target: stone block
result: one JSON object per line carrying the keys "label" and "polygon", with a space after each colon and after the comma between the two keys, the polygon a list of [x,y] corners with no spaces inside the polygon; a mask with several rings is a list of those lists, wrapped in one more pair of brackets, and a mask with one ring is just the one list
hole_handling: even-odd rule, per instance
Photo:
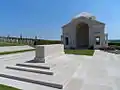
{"label": "stone block", "polygon": [[62,54],[64,54],[64,46],[61,44],[53,44],[51,45],[40,45],[36,46],[36,54],[34,55],[36,55],[34,59],[36,61],[40,61],[38,62],[44,63],[46,59],[55,58],[53,57],[60,56]]}

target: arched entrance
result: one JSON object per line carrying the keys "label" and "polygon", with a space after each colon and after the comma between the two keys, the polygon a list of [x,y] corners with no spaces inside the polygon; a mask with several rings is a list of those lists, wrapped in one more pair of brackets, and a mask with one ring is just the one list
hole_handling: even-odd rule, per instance
{"label": "arched entrance", "polygon": [[76,42],[77,48],[88,48],[89,44],[89,28],[88,24],[84,23],[79,23],[76,27]]}

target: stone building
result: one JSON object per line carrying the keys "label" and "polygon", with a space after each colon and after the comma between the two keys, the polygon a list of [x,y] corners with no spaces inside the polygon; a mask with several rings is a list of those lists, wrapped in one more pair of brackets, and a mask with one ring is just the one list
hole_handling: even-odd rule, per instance
{"label": "stone building", "polygon": [[69,23],[65,24],[62,28],[62,40],[65,47],[66,48],[88,48],[92,46],[92,47],[97,48],[108,45],[108,34],[105,34],[105,25],[104,23],[97,20],[95,19],[97,18],[89,13],[84,12],[74,17]]}

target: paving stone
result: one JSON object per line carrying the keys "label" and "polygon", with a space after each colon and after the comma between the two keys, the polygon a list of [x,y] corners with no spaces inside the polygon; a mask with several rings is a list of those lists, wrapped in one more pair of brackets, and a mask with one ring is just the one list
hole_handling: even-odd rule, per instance
{"label": "paving stone", "polygon": [[[32,52],[21,54],[18,55],[19,59],[18,57],[17,59],[15,55],[8,56],[11,58],[13,58],[13,61],[8,59],[8,57],[4,57],[4,59],[0,58],[1,61],[0,66],[0,73],[11,74],[17,76],[25,77],[27,78],[31,78],[35,80],[42,80],[42,79],[46,81],[49,80],[51,83],[51,81],[55,82],[56,81],[57,83],[60,82],[62,83],[58,83],[63,85],[63,89],[60,90],[118,90],[120,89],[120,72],[119,74],[120,66],[120,55],[118,55],[97,50],[96,49],[94,56],[92,57],[88,56],[76,55],[70,54],[72,55],[63,55],[55,58],[46,60],[46,65],[48,65],[50,66],[50,70],[54,72],[55,73],[52,77],[47,75],[44,76],[29,72],[22,73],[18,71],[19,72],[12,70],[7,71],[3,68],[6,66],[10,65],[14,65],[17,63],[23,63],[34,58],[34,52]],[[26,82],[21,82],[21,81],[4,78],[1,78],[0,76],[0,83],[2,83],[3,81],[4,84],[13,86],[21,88],[24,90],[58,90],[60,89],[54,88],[52,88],[47,86],[34,84]],[[39,63],[32,63],[30,64],[37,65],[42,65]],[[14,82],[15,80],[16,82]],[[16,85],[14,84],[16,83]],[[32,74],[29,74],[30,73]],[[47,76],[49,77],[46,77]]]}

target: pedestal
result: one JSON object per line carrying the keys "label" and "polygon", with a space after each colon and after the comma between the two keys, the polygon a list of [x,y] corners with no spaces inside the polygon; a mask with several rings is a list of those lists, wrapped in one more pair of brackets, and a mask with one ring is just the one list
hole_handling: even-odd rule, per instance
{"label": "pedestal", "polygon": [[36,48],[36,52],[34,60],[40,62],[41,63],[45,63],[46,58],[47,59],[51,59],[55,57],[57,57],[63,54],[64,54],[64,48],[63,44],[52,44],[50,45],[37,45]]}

